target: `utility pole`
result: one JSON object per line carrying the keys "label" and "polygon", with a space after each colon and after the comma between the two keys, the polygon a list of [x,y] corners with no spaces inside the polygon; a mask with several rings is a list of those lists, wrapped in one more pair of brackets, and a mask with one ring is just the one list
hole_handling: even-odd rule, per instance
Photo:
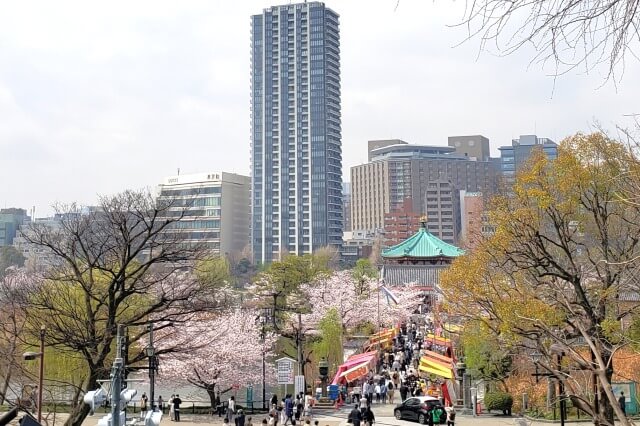
{"label": "utility pole", "polygon": [[44,325],[42,325],[40,331],[40,354],[39,375],[38,398],[38,407],[37,414],[38,422],[41,423],[42,417],[43,391],[44,369],[44,360],[45,356],[44,349],[45,335],[46,329]]}
{"label": "utility pole", "polygon": [[153,337],[153,329],[154,331],[153,323],[149,323],[149,346],[147,354],[149,358],[149,370],[150,388],[150,392],[151,410],[155,412],[155,370],[157,365]]}
{"label": "utility pole", "polygon": [[302,339],[302,323],[301,314],[302,313],[298,312],[298,319],[297,348],[298,368],[297,375],[303,375],[303,362]]}
{"label": "utility pole", "polygon": [[120,424],[121,399],[123,368],[124,364],[123,363],[122,353],[124,340],[124,325],[118,325],[117,334],[117,342],[116,357],[113,364],[111,375],[112,388],[111,391],[111,426],[126,426]]}

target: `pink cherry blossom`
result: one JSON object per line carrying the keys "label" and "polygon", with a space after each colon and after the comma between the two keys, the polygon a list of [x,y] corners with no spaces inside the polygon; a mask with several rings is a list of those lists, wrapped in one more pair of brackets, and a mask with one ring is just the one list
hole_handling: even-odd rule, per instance
{"label": "pink cherry blossom", "polygon": [[225,392],[235,385],[241,387],[262,383],[262,359],[264,350],[266,361],[266,375],[267,383],[275,383],[276,375],[272,360],[274,356],[273,350],[276,340],[275,334],[267,333],[263,341],[257,310],[238,309],[222,313],[203,313],[195,315],[184,322],[176,325],[171,331],[161,330],[157,339],[159,350],[177,347],[179,350],[162,355],[159,380],[174,384],[189,384],[206,390],[213,402],[216,391]]}

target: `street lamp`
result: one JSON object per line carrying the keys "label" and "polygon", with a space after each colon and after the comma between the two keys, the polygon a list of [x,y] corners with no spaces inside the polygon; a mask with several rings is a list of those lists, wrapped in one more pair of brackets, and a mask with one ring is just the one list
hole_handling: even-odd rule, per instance
{"label": "street lamp", "polygon": [[150,390],[151,410],[155,412],[155,373],[158,366],[157,360],[157,356],[155,354],[155,349],[152,345],[152,330],[151,328],[150,341],[150,346],[145,347],[145,351],[148,358],[149,366]]}
{"label": "street lamp", "polygon": [[269,319],[270,308],[263,308],[259,320],[260,320],[261,328],[262,352],[262,400],[263,410],[267,410],[266,401],[266,364],[265,353],[266,329],[266,325]]}
{"label": "street lamp", "polygon": [[564,391],[564,383],[562,375],[562,359],[565,355],[564,348],[561,344],[555,343],[550,346],[549,351],[552,354],[556,355],[556,365],[558,373],[558,389],[560,408],[560,422],[561,426],[565,426],[566,412],[566,401]]}
{"label": "street lamp", "polygon": [[42,325],[40,331],[39,337],[40,337],[40,352],[26,352],[22,355],[24,360],[34,360],[39,357],[40,362],[39,367],[38,388],[37,411],[37,418],[39,423],[41,423],[42,417],[43,384],[44,372],[44,341],[46,329],[44,325]]}
{"label": "street lamp", "polygon": [[463,407],[467,408],[466,399],[465,386],[465,382],[466,364],[461,360],[456,363],[456,370],[459,380],[459,384],[460,394],[458,398],[458,403],[462,403]]}

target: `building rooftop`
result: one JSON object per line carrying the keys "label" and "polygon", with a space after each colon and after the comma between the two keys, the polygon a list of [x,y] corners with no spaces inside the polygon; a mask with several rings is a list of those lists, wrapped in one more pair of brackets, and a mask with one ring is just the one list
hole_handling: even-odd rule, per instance
{"label": "building rooftop", "polygon": [[442,158],[443,156],[447,158],[464,160],[468,158],[454,153],[457,150],[453,147],[445,146],[414,145],[416,144],[395,144],[373,149],[370,152],[372,161],[393,158]]}
{"label": "building rooftop", "polygon": [[387,259],[400,258],[442,258],[440,257],[454,258],[464,254],[464,250],[443,241],[428,232],[426,228],[426,221],[422,221],[421,227],[416,234],[404,241],[383,251],[382,257]]}

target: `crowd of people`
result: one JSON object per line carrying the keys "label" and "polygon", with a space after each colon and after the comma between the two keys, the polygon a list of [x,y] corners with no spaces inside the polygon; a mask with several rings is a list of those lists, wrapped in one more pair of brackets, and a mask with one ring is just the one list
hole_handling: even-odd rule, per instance
{"label": "crowd of people", "polygon": [[[438,398],[442,397],[439,390],[442,383],[439,379],[422,378],[418,373],[420,360],[427,350],[437,352],[447,356],[451,356],[450,349],[426,342],[425,337],[429,334],[438,332],[432,321],[426,319],[422,325],[413,320],[401,326],[399,332],[392,340],[391,344],[380,350],[376,371],[369,371],[368,375],[363,379],[361,386],[354,386],[351,396],[351,401],[356,404],[349,415],[349,423],[360,426],[361,422],[368,426],[376,420],[372,408],[373,403],[379,404],[396,403],[395,395],[399,395],[399,402],[404,402],[407,398],[428,395]],[[446,407],[447,424],[454,425],[455,413],[452,407]],[[430,411],[429,420],[433,420]]]}

